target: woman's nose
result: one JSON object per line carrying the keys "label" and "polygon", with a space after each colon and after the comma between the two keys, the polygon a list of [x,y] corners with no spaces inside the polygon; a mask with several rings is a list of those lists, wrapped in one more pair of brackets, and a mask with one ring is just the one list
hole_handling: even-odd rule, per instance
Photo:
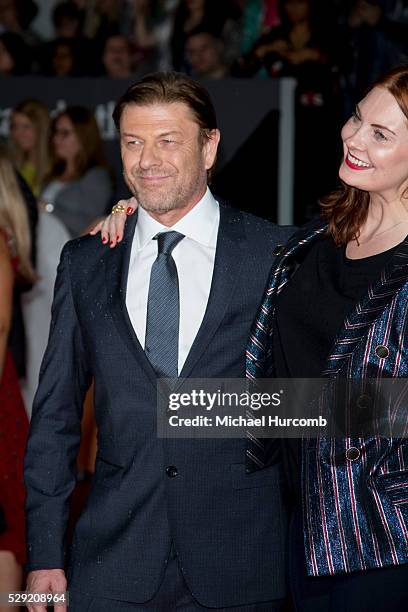
{"label": "woman's nose", "polygon": [[358,126],[351,130],[347,135],[345,139],[346,144],[350,148],[355,148],[360,150],[365,148],[365,135],[362,126]]}

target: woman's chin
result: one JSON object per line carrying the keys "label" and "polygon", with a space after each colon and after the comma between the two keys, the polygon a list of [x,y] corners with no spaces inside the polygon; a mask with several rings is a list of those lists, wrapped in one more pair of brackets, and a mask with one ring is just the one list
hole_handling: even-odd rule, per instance
{"label": "woman's chin", "polygon": [[343,161],[339,169],[338,175],[342,182],[351,187],[361,188],[364,189],[361,185],[361,180],[359,181],[357,176],[348,168],[344,161]]}

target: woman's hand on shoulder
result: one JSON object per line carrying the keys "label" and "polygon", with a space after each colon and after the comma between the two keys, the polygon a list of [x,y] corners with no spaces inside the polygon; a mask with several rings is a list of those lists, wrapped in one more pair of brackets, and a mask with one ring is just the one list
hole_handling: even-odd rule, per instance
{"label": "woman's hand on shoulder", "polygon": [[109,242],[110,248],[114,248],[123,238],[124,229],[126,221],[126,217],[133,214],[137,208],[138,204],[134,196],[126,200],[119,200],[112,210],[111,214],[96,224],[90,232],[91,235],[96,235],[99,231],[101,234],[101,239],[104,244]]}

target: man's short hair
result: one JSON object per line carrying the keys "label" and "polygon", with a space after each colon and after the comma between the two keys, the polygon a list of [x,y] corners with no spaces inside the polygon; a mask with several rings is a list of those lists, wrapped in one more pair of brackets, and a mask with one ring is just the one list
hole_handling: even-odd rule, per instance
{"label": "man's short hair", "polygon": [[183,74],[175,72],[157,72],[145,76],[139,81],[131,85],[117,103],[112,115],[117,129],[119,130],[122,113],[126,106],[131,105],[145,106],[157,103],[173,103],[177,102],[184,103],[191,111],[200,129],[201,137],[209,138],[211,131],[217,128],[217,121],[214,107],[208,91],[202,86],[191,78]]}

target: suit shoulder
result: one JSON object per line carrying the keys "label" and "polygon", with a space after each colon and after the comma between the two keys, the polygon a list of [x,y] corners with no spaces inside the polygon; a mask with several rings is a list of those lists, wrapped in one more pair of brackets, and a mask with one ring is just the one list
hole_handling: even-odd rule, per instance
{"label": "suit shoulder", "polygon": [[94,260],[97,261],[110,247],[103,244],[100,238],[100,233],[95,236],[87,235],[72,239],[65,244],[60,258],[66,257],[70,262],[70,264],[74,266],[79,265],[83,265],[85,261],[89,262]]}
{"label": "suit shoulder", "polygon": [[246,212],[242,212],[246,230],[248,237],[258,240],[262,238],[273,244],[285,243],[289,238],[295,232],[297,228],[293,226],[281,226],[277,224]]}

